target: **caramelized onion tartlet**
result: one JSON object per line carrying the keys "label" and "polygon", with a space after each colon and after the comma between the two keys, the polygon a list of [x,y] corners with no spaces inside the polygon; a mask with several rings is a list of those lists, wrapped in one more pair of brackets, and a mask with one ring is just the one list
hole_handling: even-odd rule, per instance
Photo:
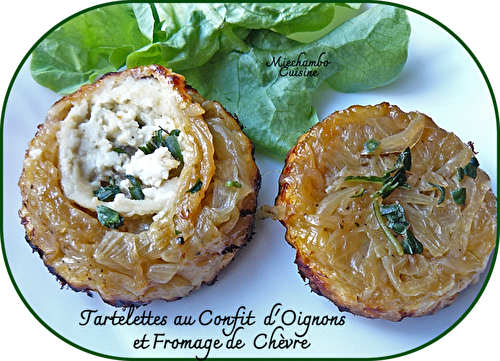
{"label": "caramelized onion tartlet", "polygon": [[353,106],[346,110],[333,113],[302,136],[288,154],[280,179],[276,208],[281,222],[286,228],[286,240],[296,251],[296,262],[299,272],[315,292],[330,299],[340,310],[367,317],[398,321],[405,317],[432,314],[453,302],[459,292],[477,281],[495,247],[497,219],[496,197],[491,190],[489,177],[479,166],[473,147],[464,143],[454,134],[441,129],[426,115],[416,112],[406,113],[386,102],[375,106]]}
{"label": "caramelized onion tartlet", "polygon": [[61,99],[52,106],[28,148],[19,182],[22,198],[22,207],[19,212],[28,242],[40,255],[45,265],[65,284],[78,291],[96,291],[105,302],[117,306],[146,304],[157,299],[171,301],[185,296],[191,291],[214,281],[218,272],[226,266],[251,235],[261,175],[254,161],[252,143],[242,132],[239,124],[218,102],[207,100],[185,84],[184,77],[160,66],[148,66],[108,74],[93,84],[84,86],[78,91]]}

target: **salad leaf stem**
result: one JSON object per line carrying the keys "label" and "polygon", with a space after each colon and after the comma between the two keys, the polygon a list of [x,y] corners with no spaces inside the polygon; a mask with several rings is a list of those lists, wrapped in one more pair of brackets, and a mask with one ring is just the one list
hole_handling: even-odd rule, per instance
{"label": "salad leaf stem", "polygon": [[166,39],[166,33],[161,31],[162,23],[163,25],[164,21],[160,21],[160,19],[156,6],[152,3],[149,4],[150,7],[154,23],[153,24],[153,32],[152,36],[153,42],[154,43],[167,40]]}

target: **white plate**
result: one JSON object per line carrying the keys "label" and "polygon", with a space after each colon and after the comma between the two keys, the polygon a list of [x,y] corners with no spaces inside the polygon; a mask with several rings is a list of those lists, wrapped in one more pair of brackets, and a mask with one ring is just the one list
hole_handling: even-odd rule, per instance
{"label": "white plate", "polygon": [[[24,241],[24,230],[17,215],[21,200],[17,184],[27,143],[34,135],[37,125],[42,122],[48,109],[60,97],[33,82],[29,73],[28,64],[24,64],[9,95],[4,121],[4,190],[3,219],[5,256],[15,284],[26,303],[45,326],[64,340],[92,353],[119,358],[158,357],[205,357],[207,349],[164,349],[160,343],[153,347],[155,334],[166,334],[161,338],[203,340],[203,347],[211,340],[219,339],[225,346],[210,350],[209,357],[384,357],[407,352],[433,341],[452,327],[467,313],[480,292],[487,273],[483,274],[480,282],[461,293],[454,304],[432,316],[404,320],[398,323],[367,319],[339,312],[333,304],[311,292],[299,276],[294,261],[294,252],[284,240],[284,229],[279,223],[269,219],[257,222],[255,235],[250,243],[239,252],[234,261],[220,275],[214,285],[194,292],[188,297],[172,303],[156,302],[135,310],[134,316],[150,315],[168,318],[166,326],[140,326],[94,325],[95,316],[89,324],[83,325],[82,311],[91,310],[103,319],[114,314],[127,316],[128,311],[107,306],[97,296],[93,298],[62,288]],[[412,29],[409,59],[400,77],[389,86],[357,94],[340,94],[323,87],[319,90],[314,104],[321,119],[335,110],[355,104],[373,104],[385,101],[398,105],[405,111],[418,110],[432,117],[438,125],[457,134],[464,141],[474,141],[481,166],[492,178],[492,187],[496,190],[497,159],[496,124],[493,100],[479,67],[460,43],[441,27],[420,15],[409,12]],[[277,190],[277,181],[283,163],[257,152],[256,158],[262,174],[262,186],[259,198],[260,205],[273,203]],[[310,326],[304,337],[296,337],[306,331],[305,325],[284,325],[279,318],[274,325],[264,325],[265,318],[277,302],[282,315],[286,310],[285,323],[292,323],[292,317],[319,316],[344,317],[344,324],[337,326]],[[228,337],[222,332],[232,326],[213,325],[218,316],[234,316],[240,307],[255,317],[251,325],[235,325],[243,327]],[[276,328],[274,339],[281,339],[280,333],[287,339],[306,339],[310,346],[304,350],[300,348],[281,350],[257,347],[268,341]],[[197,322],[190,326],[174,325],[175,316],[191,317]],[[241,349],[228,349],[225,344],[234,336],[245,344]],[[135,349],[134,344],[145,337],[151,341],[148,348]],[[199,321],[208,321],[210,313],[215,321],[203,327]]]}

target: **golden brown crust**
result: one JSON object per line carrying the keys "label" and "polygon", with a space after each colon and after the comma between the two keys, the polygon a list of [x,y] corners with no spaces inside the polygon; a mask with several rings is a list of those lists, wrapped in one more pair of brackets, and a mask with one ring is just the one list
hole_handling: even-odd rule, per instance
{"label": "golden brown crust", "polygon": [[[414,317],[432,314],[452,303],[459,292],[476,281],[486,265],[496,241],[496,198],[489,185],[489,178],[480,167],[476,178],[466,177],[459,182],[455,168],[465,166],[474,155],[471,149],[454,135],[438,127],[429,117],[416,112],[406,113],[386,102],[373,106],[356,106],[334,113],[302,135],[288,154],[280,179],[276,206],[283,210],[279,217],[286,230],[286,240],[296,251],[296,262],[300,274],[314,292],[331,300],[340,310],[371,318],[380,318],[396,321],[406,317]],[[344,182],[345,178],[351,176],[380,176],[395,164],[397,155],[407,147],[411,147],[412,167],[408,175],[409,190],[397,189],[383,202],[390,204],[397,202],[403,206],[412,231],[424,245],[424,254],[410,255],[398,255],[381,228],[374,215],[371,197],[381,185],[361,182]],[[466,206],[457,205],[452,199],[450,191],[459,187],[467,188]],[[381,147],[371,154],[364,154],[363,144],[372,138],[382,140]],[[435,182],[444,187],[446,195],[444,202],[438,205],[439,191],[428,183]],[[353,196],[363,188],[367,193],[359,197]]]}
{"label": "golden brown crust", "polygon": [[[37,251],[50,272],[56,275],[60,281],[77,291],[96,291],[106,303],[117,306],[146,304],[156,299],[171,301],[178,299],[204,284],[212,284],[218,274],[233,258],[236,253],[252,235],[257,196],[260,185],[260,175],[253,157],[253,145],[241,131],[239,124],[216,102],[206,101],[184,82],[184,77],[160,66],[155,65],[107,74],[94,84],[84,86],[76,92],[62,98],[49,111],[46,121],[38,127],[37,133],[29,145],[19,183],[22,199],[22,206],[19,213],[29,244]],[[193,164],[192,169],[183,168],[179,177],[190,171],[179,193],[178,208],[164,210],[165,215],[155,220],[150,215],[125,217],[124,226],[115,231],[100,224],[94,211],[80,206],[67,197],[62,187],[57,134],[63,121],[73,106],[83,99],[90,102],[95,93],[112,82],[120,83],[127,79],[155,78],[160,86],[168,87],[180,95],[179,106],[187,112],[192,104],[205,108],[203,116],[192,115],[190,127],[195,127],[192,136],[210,143],[199,146],[200,165]],[[195,193],[186,192],[200,176],[203,180],[202,189]],[[243,185],[240,189],[225,187],[225,181],[236,179]],[[171,267],[172,273],[170,280],[159,280]],[[226,153],[224,141],[232,145],[233,153]],[[225,208],[223,198],[230,197]],[[207,154],[200,149],[214,149]],[[193,97],[204,103],[197,105]]]}

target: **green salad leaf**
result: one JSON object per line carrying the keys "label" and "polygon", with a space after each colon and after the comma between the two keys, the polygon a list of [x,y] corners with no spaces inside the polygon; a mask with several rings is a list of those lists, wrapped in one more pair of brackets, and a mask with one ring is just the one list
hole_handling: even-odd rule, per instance
{"label": "green salad leaf", "polygon": [[35,81],[59,93],[70,93],[76,91],[81,85],[92,82],[105,73],[115,71],[124,65],[129,54],[140,49],[151,41],[141,33],[135,15],[131,6],[125,4],[120,6],[107,6],[98,8],[75,17],[52,31],[37,47],[32,53],[31,72]]}
{"label": "green salad leaf", "polygon": [[[150,18],[155,18],[154,22],[139,21],[142,31],[146,34],[151,34],[151,43],[139,50],[129,55],[126,62],[128,68],[144,65],[159,64],[179,71],[188,68],[201,66],[212,57],[219,48],[219,38],[224,20],[211,4],[205,3],[173,3],[149,4],[133,4],[135,13],[142,14],[138,20],[142,20],[145,13],[150,13]],[[164,40],[155,42],[155,37]]]}
{"label": "green salad leaf", "polygon": [[272,29],[279,33],[287,35],[298,32],[305,32],[321,30],[329,24],[334,18],[336,3],[268,3],[264,4],[260,3],[228,3],[226,4],[215,4],[215,6],[221,14],[224,14],[227,22],[239,26],[251,29]]}
{"label": "green salad leaf", "polygon": [[199,91],[205,98],[218,100],[229,112],[236,113],[246,132],[256,146],[283,157],[300,136],[319,120],[312,103],[313,94],[323,81],[336,90],[343,92],[357,92],[385,85],[396,79],[406,63],[410,30],[409,21],[403,9],[387,5],[377,5],[347,21],[320,37],[308,42],[292,40],[292,34],[316,33],[329,28],[334,21],[337,7],[358,9],[359,4],[339,3],[304,4],[174,3],[121,3],[107,5],[84,13],[64,23],[46,37],[32,53],[31,71],[34,79],[42,85],[60,93],[70,93],[86,83],[92,82],[104,73],[117,70],[125,66],[129,68],[141,65],[160,64],[184,75],[187,82]]}
{"label": "green salad leaf", "polygon": [[[376,6],[312,43],[304,44],[283,39],[282,35],[269,31],[260,31],[259,37],[249,36],[245,43],[226,53],[218,52],[204,66],[194,69],[188,69],[183,72],[187,80],[206,97],[220,101],[229,111],[237,114],[240,121],[244,124],[246,133],[256,145],[282,156],[294,145],[298,137],[319,121],[312,103],[313,94],[323,80],[333,84],[335,89],[341,91],[362,91],[386,84],[392,81],[399,75],[406,61],[410,27],[404,11],[394,7]],[[305,61],[317,61],[316,65],[295,69],[291,68],[287,70],[279,66],[280,61],[299,59],[300,53]],[[304,72],[317,70],[317,76],[307,76]],[[228,79],[238,79],[238,82],[228,82]],[[277,48],[273,47],[278,43],[282,46]],[[302,69],[302,76],[298,75]]]}

